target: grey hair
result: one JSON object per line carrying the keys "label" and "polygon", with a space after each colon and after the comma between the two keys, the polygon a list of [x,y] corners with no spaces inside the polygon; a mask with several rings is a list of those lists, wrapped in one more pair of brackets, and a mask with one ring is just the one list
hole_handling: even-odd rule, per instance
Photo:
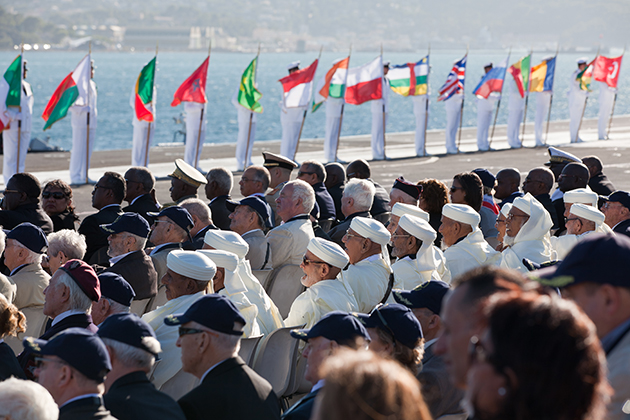
{"label": "grey hair", "polygon": [[211,222],[211,211],[209,207],[206,203],[201,200],[197,198],[189,198],[180,203],[179,206],[186,209],[190,214],[195,216],[202,221],[207,223]]}
{"label": "grey hair", "polygon": [[24,261],[25,264],[36,264],[34,263],[40,264],[42,255],[33,251],[29,249],[17,240],[15,240],[15,245],[23,249],[27,252],[27,255]]}
{"label": "grey hair", "polygon": [[6,246],[6,235],[0,224],[0,255],[3,253]]}
{"label": "grey hair", "polygon": [[135,239],[135,246],[133,250],[134,251],[136,251],[141,250],[145,248],[147,242],[147,238],[128,232],[122,232],[120,233],[125,236],[122,238],[125,238],[130,237]]}
{"label": "grey hair", "polygon": [[74,280],[63,270],[58,270],[60,273],[58,278],[59,282],[57,287],[64,284],[69,290],[70,299],[69,300],[69,306],[68,310],[72,310],[83,311],[89,314],[91,311],[92,300],[85,294]]}
{"label": "grey hair", "polygon": [[155,178],[149,170],[144,167],[131,167],[128,171],[132,171],[137,177],[138,182],[142,185],[144,190],[148,193],[154,188],[156,182]]}
{"label": "grey hair", "polygon": [[130,311],[130,307],[122,304],[111,299],[106,297],[101,297],[108,301],[110,305],[111,314],[124,313],[129,313]]}
{"label": "grey hair", "polygon": [[32,381],[19,379],[12,377],[0,383],[0,416],[6,416],[9,418],[19,420],[57,420],[59,413],[58,407],[50,393],[41,385]]}
{"label": "grey hair", "polygon": [[352,178],[346,185],[342,196],[354,199],[354,208],[360,211],[369,211],[372,206],[375,194],[375,187],[373,183],[367,180],[355,178]]}
{"label": "grey hair", "polygon": [[245,169],[251,169],[253,173],[253,182],[261,182],[263,192],[267,190],[269,186],[270,182],[270,174],[266,167],[260,166],[251,166]]}
{"label": "grey hair", "polygon": [[302,205],[304,213],[309,214],[313,210],[315,203],[315,194],[313,188],[309,184],[304,181],[300,180],[295,180],[287,183],[285,187],[290,185],[293,186],[293,190],[292,199],[294,202],[299,199],[302,199]]}
{"label": "grey hair", "polygon": [[[240,345],[242,336],[223,333],[206,327],[199,324],[198,325],[205,329],[217,334],[217,338],[213,341],[215,345],[220,352],[230,352],[233,354],[237,354],[240,349]],[[244,324],[238,322],[234,322],[233,330],[243,330]]]}
{"label": "grey hair", "polygon": [[[109,338],[102,338],[102,340],[109,349],[114,353],[117,360],[125,367],[138,368],[147,371],[151,369],[155,362],[155,356],[147,351]],[[153,337],[148,336],[142,338],[143,344],[151,349],[155,353],[161,352],[161,346],[158,340]]]}
{"label": "grey hair", "polygon": [[68,229],[64,229],[56,232],[50,233],[47,237],[49,244],[48,248],[51,256],[57,256],[60,251],[64,253],[69,259],[83,259],[87,249],[86,241],[84,236],[73,230]]}
{"label": "grey hair", "polygon": [[231,171],[226,168],[222,167],[218,167],[210,170],[207,174],[206,178],[208,183],[215,181],[220,191],[225,194],[229,194],[233,187],[233,176]]}
{"label": "grey hair", "polygon": [[324,165],[318,161],[312,160],[307,160],[309,161],[304,161],[302,164],[307,166],[309,170],[314,172],[319,182],[324,182],[326,179],[326,171]]}

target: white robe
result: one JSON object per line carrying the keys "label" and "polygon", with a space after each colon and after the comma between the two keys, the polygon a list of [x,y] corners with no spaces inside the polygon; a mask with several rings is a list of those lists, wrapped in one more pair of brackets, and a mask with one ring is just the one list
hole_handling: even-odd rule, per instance
{"label": "white robe", "polygon": [[415,150],[416,156],[425,156],[425,143],[426,141],[425,136],[426,132],[425,127],[428,121],[427,113],[428,113],[427,105],[428,95],[421,95],[417,96],[412,96],[413,109],[416,122],[415,139]]}
{"label": "white robe", "polygon": [[599,104],[598,127],[598,139],[603,140],[608,138],[607,133],[611,114],[613,110],[613,106],[616,89],[608,87],[608,85],[604,82],[596,82],[599,86]]}
{"label": "white robe", "polygon": [[[236,91],[232,98],[231,102],[237,110],[238,128],[238,132],[236,150],[237,171],[242,171],[247,167],[252,165],[251,157],[256,134],[256,124],[257,118],[256,113],[249,110],[240,105],[237,99],[238,91]],[[249,139],[249,148],[248,145],[248,137]]]}
{"label": "white robe", "polygon": [[461,117],[461,108],[464,97],[462,94],[456,94],[444,102],[445,106],[446,116],[445,141],[447,153],[450,154],[456,154],[458,151],[457,143],[458,137],[458,133]]}
{"label": "white robe", "polygon": [[[133,111],[132,122],[133,128],[132,153],[131,166],[138,167],[148,167],[149,161],[149,151],[152,144],[155,131],[156,114],[153,110],[153,105],[150,103],[145,105],[146,109],[154,113],[154,121],[150,122],[142,120],[138,120],[135,113],[135,89],[132,93],[130,100],[130,105]],[[154,87],[153,97],[155,104],[156,98],[156,91]]]}
{"label": "white robe", "polygon": [[[22,83],[20,108],[9,107],[7,112],[10,118],[10,128],[2,132],[3,142],[3,174],[5,187],[10,179],[15,173],[20,173],[25,172],[25,158],[30,144],[32,124],[32,116],[34,100],[32,88],[30,84],[23,80]],[[18,163],[18,138],[19,136],[19,166]],[[18,131],[20,131],[20,135],[18,136]]]}
{"label": "white robe", "polygon": [[[189,102],[184,102],[184,106],[186,127],[186,138],[184,156],[184,161],[197,169],[200,169],[199,164],[205,140],[207,116],[207,108],[205,103]],[[203,121],[201,121],[202,115],[201,114],[203,109]]]}
{"label": "white robe", "polygon": [[280,154],[294,161],[298,144],[301,127],[306,107],[285,108],[283,101],[280,101],[280,118],[282,129],[281,149]]}
{"label": "white robe", "polygon": [[387,123],[388,111],[388,101],[389,83],[386,78],[383,78],[382,85],[382,99],[372,100],[371,103],[372,121],[371,138],[371,143],[373,160],[381,160],[385,159],[385,128]]}
{"label": "white robe", "polygon": [[507,135],[508,144],[512,148],[518,148],[522,147],[522,139],[520,139],[521,125],[523,120],[525,105],[525,98],[521,97],[513,77],[509,77],[507,81],[509,93],[508,112]]}
{"label": "white robe", "polygon": [[551,103],[552,91],[548,91],[544,92],[536,92],[536,104],[535,127],[535,138],[536,146],[543,146],[545,143],[546,127],[545,123],[547,120],[549,109]]}
{"label": "white robe", "polygon": [[501,254],[496,251],[486,242],[480,229],[476,228],[461,241],[447,248],[444,252],[444,256],[446,260],[446,266],[450,273],[452,279],[474,268],[485,265],[493,265],[498,264]]}
{"label": "white robe", "polygon": [[258,310],[257,320],[262,334],[266,335],[280,328],[284,327],[282,317],[277,307],[268,295],[256,277],[253,275],[249,261],[243,259],[239,259],[239,263],[238,272],[246,288],[245,296],[248,298],[250,302],[256,306]]}
{"label": "white robe", "polygon": [[394,289],[411,290],[417,286],[425,282],[435,280],[450,281],[450,274],[446,266],[446,261],[441,250],[431,244],[428,249],[420,249],[414,261],[408,256],[398,260],[392,264],[392,269],[394,273]]}
{"label": "white robe", "polygon": [[306,324],[305,328],[310,328],[328,313],[337,310],[347,312],[354,312],[358,310],[358,305],[352,292],[337,277],[336,279],[324,280],[314,284],[296,298],[291,307],[288,315],[283,324],[292,327]]}
{"label": "white robe", "polygon": [[324,158],[328,163],[337,161],[337,153],[339,136],[340,134],[342,109],[344,105],[344,98],[338,98],[328,97],[325,103],[326,123],[324,145]]}
{"label": "white robe", "polygon": [[580,89],[579,83],[576,79],[579,69],[573,72],[570,83],[570,88],[568,93],[568,97],[570,118],[570,139],[571,143],[583,141],[579,137],[579,130],[582,117],[586,104],[588,92]]}
{"label": "white robe", "polygon": [[389,280],[390,268],[386,263],[380,253],[367,258],[349,266],[347,270],[341,272],[340,278],[347,288],[352,291],[357,301],[358,311],[364,313],[369,313],[383,298],[387,289]]}
{"label": "white robe", "polygon": [[[97,105],[97,88],[94,81],[90,80],[89,105],[74,105],[70,107],[73,145],[71,153],[69,170],[70,174],[71,184],[85,184],[88,179],[88,170],[90,166],[91,155],[93,151],[96,140],[96,133],[98,116]],[[89,115],[89,140],[88,138],[88,114]],[[88,139],[89,141],[89,151],[88,148]]]}
{"label": "white robe", "polygon": [[550,242],[552,250],[552,260],[563,260],[569,252],[581,241],[589,234],[594,233],[610,233],[611,231],[609,227],[604,222],[604,224],[597,226],[594,231],[588,231],[581,234],[580,235],[568,234],[557,237],[553,236],[550,238]]}
{"label": "white robe", "polygon": [[490,149],[489,136],[490,127],[493,122],[493,118],[496,108],[497,102],[500,96],[495,93],[491,93],[486,100],[481,97],[477,97],[477,145],[479,151],[486,151]]}

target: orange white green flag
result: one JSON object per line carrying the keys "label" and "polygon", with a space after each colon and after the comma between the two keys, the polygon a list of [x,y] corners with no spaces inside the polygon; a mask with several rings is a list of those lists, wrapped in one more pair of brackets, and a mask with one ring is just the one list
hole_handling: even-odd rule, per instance
{"label": "orange white green flag", "polygon": [[524,97],[526,92],[529,90],[530,73],[531,59],[531,54],[527,56],[522,58],[517,62],[512,65],[508,68],[508,71],[513,77],[521,97]]}
{"label": "orange white green flag", "polygon": [[318,82],[316,88],[312,106],[312,112],[315,112],[328,97],[338,98],[342,98],[344,97],[350,57],[334,61],[331,69]]}

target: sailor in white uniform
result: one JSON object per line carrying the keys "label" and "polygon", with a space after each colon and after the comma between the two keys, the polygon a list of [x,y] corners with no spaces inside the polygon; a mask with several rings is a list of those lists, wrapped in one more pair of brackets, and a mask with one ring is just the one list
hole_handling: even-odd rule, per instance
{"label": "sailor in white uniform", "polygon": [[[90,160],[96,139],[97,119],[97,87],[95,81],[91,80],[88,95],[89,99],[89,104],[75,104],[69,108],[71,115],[72,137],[73,141],[69,167],[71,184],[76,185],[85,184],[86,182],[93,183],[87,176],[90,164]],[[95,68],[93,59],[91,62],[91,79],[94,77]],[[89,139],[88,136],[88,123],[89,125]]]}
{"label": "sailor in white uniform", "polygon": [[421,95],[412,95],[413,109],[416,122],[415,141],[415,148],[416,156],[425,156],[425,144],[426,126],[428,122],[428,109],[427,104],[429,92],[427,94]]}
{"label": "sailor in white uniform", "polygon": [[445,142],[447,154],[454,154],[458,153],[458,148],[457,144],[458,136],[458,132],[460,124],[462,108],[462,103],[464,99],[464,94],[460,91],[453,95],[448,99],[444,101],[446,116],[445,138]]}
{"label": "sailor in white uniform", "polygon": [[[493,114],[495,110],[495,106],[500,97],[500,93],[494,92],[489,95],[487,99],[477,96],[477,145],[479,151],[487,151],[491,148],[488,139],[490,126],[492,123]],[[493,63],[487,63],[484,67],[485,73],[488,73],[493,67]]]}
{"label": "sailor in white uniform", "polygon": [[[186,127],[186,138],[184,156],[184,161],[200,171],[199,162],[205,140],[206,131],[207,113],[206,103],[190,102],[184,102],[184,106]],[[202,109],[203,111],[203,121],[202,118]]]}
{"label": "sailor in white uniform", "polygon": [[[342,109],[343,109],[345,103],[344,98],[336,98],[329,96],[325,102],[326,121],[324,145],[324,159],[329,163],[338,161],[337,155],[338,143],[340,134]],[[336,61],[332,64],[335,64],[342,59]]]}
{"label": "sailor in white uniform", "polygon": [[[298,144],[300,132],[304,118],[304,113],[308,107],[293,107],[289,108],[285,107],[284,100],[280,100],[279,104],[281,112],[280,112],[282,131],[281,150],[280,154],[290,159],[294,160]],[[295,61],[287,66],[288,73],[291,74],[299,70],[300,61]]]}
{"label": "sailor in white uniform", "polygon": [[385,131],[388,114],[388,105],[389,83],[386,77],[389,70],[390,61],[384,61],[383,66],[382,95],[382,99],[372,100],[371,103],[372,119],[371,142],[373,160],[382,160],[386,158],[385,153]]}
{"label": "sailor in white uniform", "polygon": [[568,95],[570,119],[570,139],[571,143],[578,143],[583,141],[579,136],[579,130],[588,95],[588,91],[580,89],[580,82],[576,80],[577,75],[587,66],[588,59],[584,57],[577,60],[577,64],[578,68],[572,73]]}
{"label": "sailor in white uniform", "polygon": [[522,139],[520,139],[521,125],[523,120],[525,105],[525,97],[521,97],[519,90],[513,77],[508,77],[506,81],[509,94],[507,132],[507,138],[510,148],[518,148],[522,147]]}
{"label": "sailor in white uniform", "polygon": [[[151,103],[145,104],[146,109],[152,113],[154,118],[153,122],[143,120],[139,120],[134,111],[132,120],[133,129],[132,152],[132,157],[131,166],[138,167],[148,167],[149,161],[149,149],[153,141],[155,130],[156,113],[155,113],[153,105],[156,101],[156,90],[154,86],[153,95],[153,102]],[[135,111],[135,101],[136,95],[135,88],[132,92],[130,99],[130,105]]]}

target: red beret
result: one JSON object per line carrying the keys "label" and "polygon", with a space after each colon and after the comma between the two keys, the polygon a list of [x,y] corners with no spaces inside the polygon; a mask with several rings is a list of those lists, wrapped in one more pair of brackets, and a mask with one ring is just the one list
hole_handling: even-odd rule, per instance
{"label": "red beret", "polygon": [[60,268],[70,276],[85,294],[87,296],[93,301],[99,301],[101,296],[100,285],[98,277],[93,268],[88,264],[83,261],[74,259],[67,262]]}

